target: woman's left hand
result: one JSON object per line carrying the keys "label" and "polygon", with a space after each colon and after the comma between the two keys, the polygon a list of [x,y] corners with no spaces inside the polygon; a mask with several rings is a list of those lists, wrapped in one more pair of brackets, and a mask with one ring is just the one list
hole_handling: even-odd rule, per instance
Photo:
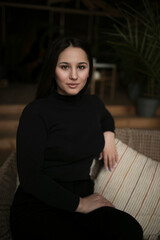
{"label": "woman's left hand", "polygon": [[103,151],[103,152],[100,153],[99,161],[100,160],[103,158],[104,162],[105,168],[110,170],[111,171],[113,170],[115,166],[118,161],[118,155],[115,143],[115,137],[113,132],[104,132],[105,144]]}

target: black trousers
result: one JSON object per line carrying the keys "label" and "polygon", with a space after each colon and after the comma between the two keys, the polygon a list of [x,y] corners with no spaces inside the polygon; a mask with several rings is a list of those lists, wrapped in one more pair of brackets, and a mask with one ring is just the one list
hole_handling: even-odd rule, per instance
{"label": "black trousers", "polygon": [[[98,237],[102,239],[111,240],[143,240],[143,234],[142,229],[138,222],[134,218],[128,214],[122,211],[113,208],[107,207],[100,208],[87,214],[78,213],[74,212],[70,212],[55,208],[49,206],[41,202],[32,196],[26,193],[19,187],[15,196],[10,212],[10,224],[13,240],[62,240],[66,239],[75,240],[87,240],[92,239]],[[80,181],[72,183],[67,183],[66,187],[76,192],[82,192],[83,197],[85,194],[89,195],[93,190],[93,185],[90,180],[85,181]]]}

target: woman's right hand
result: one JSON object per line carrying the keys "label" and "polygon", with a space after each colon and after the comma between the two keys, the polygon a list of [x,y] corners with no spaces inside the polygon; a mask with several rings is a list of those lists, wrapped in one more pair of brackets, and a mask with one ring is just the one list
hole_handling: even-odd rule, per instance
{"label": "woman's right hand", "polygon": [[78,212],[86,214],[92,211],[102,207],[112,207],[114,208],[113,204],[111,202],[106,199],[101,195],[97,193],[95,193],[93,194],[83,198],[80,198],[80,201],[78,206],[76,210],[76,212]]}

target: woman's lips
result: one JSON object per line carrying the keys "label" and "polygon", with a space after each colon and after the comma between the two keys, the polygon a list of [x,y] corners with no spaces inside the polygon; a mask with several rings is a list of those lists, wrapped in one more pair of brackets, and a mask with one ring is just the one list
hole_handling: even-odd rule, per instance
{"label": "woman's lips", "polygon": [[70,88],[75,88],[80,84],[76,83],[71,83],[67,84]]}

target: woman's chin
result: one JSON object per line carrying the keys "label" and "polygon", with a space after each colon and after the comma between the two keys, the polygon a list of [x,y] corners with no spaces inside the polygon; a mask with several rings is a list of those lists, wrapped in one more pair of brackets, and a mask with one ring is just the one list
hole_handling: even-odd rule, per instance
{"label": "woman's chin", "polygon": [[68,94],[66,95],[76,95],[83,89],[79,88],[69,88],[71,89],[67,89],[66,93]]}

